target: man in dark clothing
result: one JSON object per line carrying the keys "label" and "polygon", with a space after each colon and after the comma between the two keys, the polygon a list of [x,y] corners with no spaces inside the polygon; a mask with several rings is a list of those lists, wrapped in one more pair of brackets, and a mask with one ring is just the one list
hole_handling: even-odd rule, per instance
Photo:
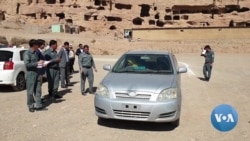
{"label": "man in dark clothing", "polygon": [[210,46],[208,45],[207,44],[204,48],[205,52],[206,50],[205,54],[203,54],[201,55],[205,57],[205,62],[203,68],[204,79],[207,81],[209,81],[211,76],[212,69],[214,61],[214,53]]}
{"label": "man in dark clothing", "polygon": [[84,52],[83,47],[83,45],[81,44],[79,44],[79,47],[76,51],[76,55],[78,56],[82,53]]}
{"label": "man in dark clothing", "polygon": [[[40,39],[36,40],[38,41],[39,46],[36,52],[37,52],[37,53],[39,60],[41,60],[45,61],[44,54],[43,55],[43,50],[45,46],[45,40]],[[40,76],[41,78],[41,82],[42,80],[43,75],[45,75],[46,70],[45,66],[41,68],[38,68],[38,73]]]}
{"label": "man in dark clothing", "polygon": [[58,98],[62,98],[59,94],[58,96],[59,79],[59,65],[60,59],[58,55],[56,50],[57,48],[57,41],[53,40],[51,40],[49,44],[50,48],[46,50],[44,54],[45,58],[46,61],[50,61],[46,68],[46,73],[48,82],[48,86],[49,96],[51,99]]}
{"label": "man in dark clothing", "polygon": [[70,64],[70,68],[69,71],[71,75],[74,71],[74,67],[75,57],[75,53],[73,49],[72,45],[70,45],[69,50],[69,56]]}

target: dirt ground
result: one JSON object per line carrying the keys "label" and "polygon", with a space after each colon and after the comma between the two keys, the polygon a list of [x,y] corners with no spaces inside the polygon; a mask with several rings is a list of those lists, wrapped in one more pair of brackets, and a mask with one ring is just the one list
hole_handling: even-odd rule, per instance
{"label": "dirt ground", "polygon": [[[32,113],[29,112],[26,104],[26,91],[14,92],[8,87],[0,87],[0,107],[1,111],[0,118],[0,141],[55,141],[59,140],[66,141],[100,141],[104,140],[111,141],[150,141],[154,140],[175,141],[249,141],[250,135],[249,129],[250,127],[250,114],[249,109],[250,105],[249,100],[250,68],[249,64],[250,58],[249,54],[223,54],[215,52],[215,62],[210,82],[201,81],[198,77],[202,77],[202,67],[204,60],[198,53],[182,53],[176,54],[177,61],[188,64],[189,69],[188,73],[182,75],[182,89],[183,99],[180,126],[176,128],[164,123],[149,123],[139,122],[119,121],[113,120],[99,123],[94,108],[94,95],[89,94],[83,97],[80,92],[80,84],[79,73],[73,73],[71,80],[75,85],[66,89],[59,88],[59,92],[64,97],[52,103],[47,104],[48,111],[44,111]],[[238,124],[232,131],[224,133],[217,131],[212,125],[210,121],[210,115],[213,109],[218,105],[223,103],[230,104],[237,110],[239,118]],[[120,55],[94,55],[98,71],[95,75],[95,87],[107,73],[102,68],[103,64],[113,64]],[[43,85],[43,96],[47,94],[47,81]],[[77,64],[74,69],[78,69]]]}

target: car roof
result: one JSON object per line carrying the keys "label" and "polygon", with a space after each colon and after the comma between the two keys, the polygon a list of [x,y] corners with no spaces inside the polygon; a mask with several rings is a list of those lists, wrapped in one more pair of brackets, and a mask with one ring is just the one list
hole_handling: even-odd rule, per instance
{"label": "car roof", "polygon": [[129,51],[124,54],[168,54],[166,55],[172,54],[170,52],[162,50],[136,50],[132,51]]}
{"label": "car roof", "polygon": [[16,52],[24,50],[29,50],[26,48],[0,48],[0,51],[9,51]]}

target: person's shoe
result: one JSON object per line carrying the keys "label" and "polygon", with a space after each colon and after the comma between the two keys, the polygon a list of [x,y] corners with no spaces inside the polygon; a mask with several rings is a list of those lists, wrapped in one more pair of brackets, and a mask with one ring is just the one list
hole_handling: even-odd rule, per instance
{"label": "person's shoe", "polygon": [[85,96],[88,94],[84,92],[83,93],[82,91],[82,95]]}
{"label": "person's shoe", "polygon": [[29,112],[35,112],[35,108],[29,108]]}
{"label": "person's shoe", "polygon": [[54,96],[55,99],[59,99],[63,97],[61,96],[57,94],[57,95]]}
{"label": "person's shoe", "polygon": [[67,86],[63,85],[62,84],[61,88],[67,88]]}
{"label": "person's shoe", "polygon": [[206,80],[207,81],[211,80],[210,79],[209,76]]}
{"label": "person's shoe", "polygon": [[94,94],[94,92],[93,91],[89,91],[90,94]]}
{"label": "person's shoe", "polygon": [[45,107],[40,107],[35,109],[37,110],[35,111],[44,111],[49,110]]}
{"label": "person's shoe", "polygon": [[73,86],[73,84],[69,83],[65,86]]}

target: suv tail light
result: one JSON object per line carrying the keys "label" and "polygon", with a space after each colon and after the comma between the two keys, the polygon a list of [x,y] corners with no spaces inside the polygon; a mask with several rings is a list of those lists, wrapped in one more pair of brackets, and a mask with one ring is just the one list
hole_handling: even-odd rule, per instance
{"label": "suv tail light", "polygon": [[7,70],[13,70],[14,68],[14,62],[10,61],[6,61],[4,64],[4,68],[2,69]]}

